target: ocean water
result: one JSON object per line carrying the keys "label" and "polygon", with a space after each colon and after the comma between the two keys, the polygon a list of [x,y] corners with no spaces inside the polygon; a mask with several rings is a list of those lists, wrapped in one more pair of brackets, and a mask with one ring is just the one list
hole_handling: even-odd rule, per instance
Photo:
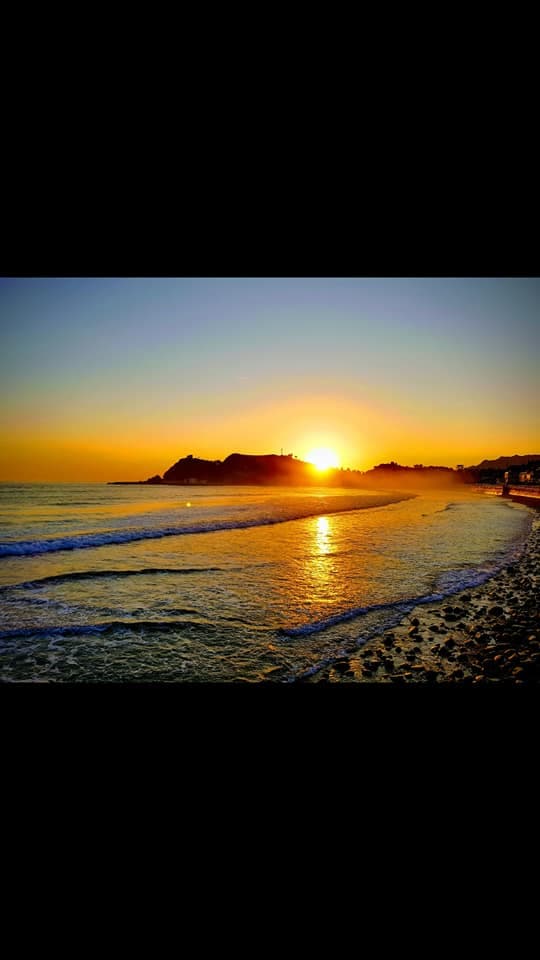
{"label": "ocean water", "polygon": [[524,506],[460,489],[415,495],[397,492],[245,487],[154,486],[91,484],[4,484],[0,484],[0,678],[4,681],[159,681],[293,681],[358,648],[420,604],[482,582],[520,555],[531,525],[533,513]]}

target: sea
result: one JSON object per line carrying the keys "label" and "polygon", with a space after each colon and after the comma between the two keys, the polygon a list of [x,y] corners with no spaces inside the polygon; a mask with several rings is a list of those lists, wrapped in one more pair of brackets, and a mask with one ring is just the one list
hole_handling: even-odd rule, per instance
{"label": "sea", "polygon": [[414,494],[397,491],[241,486],[114,485],[95,483],[0,483],[0,679],[4,682],[161,683],[293,682],[307,678],[344,655],[354,653],[418,606],[480,584],[520,557],[534,517],[526,506],[461,488]]}

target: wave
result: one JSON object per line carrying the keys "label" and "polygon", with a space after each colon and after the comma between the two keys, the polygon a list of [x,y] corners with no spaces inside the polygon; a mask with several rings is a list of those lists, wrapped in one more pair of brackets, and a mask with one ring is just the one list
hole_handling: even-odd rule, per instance
{"label": "wave", "polygon": [[101,623],[84,625],[78,624],[54,626],[38,626],[21,628],[0,632],[0,641],[6,641],[13,639],[40,637],[65,637],[106,634],[113,631],[122,630],[143,631],[153,633],[163,633],[170,630],[188,628],[207,632],[209,626],[207,621],[188,620],[160,621],[147,620],[121,621],[116,620]]}
{"label": "wave", "polygon": [[154,575],[186,575],[211,572],[224,572],[222,567],[201,567],[199,568],[145,568],[133,570],[106,570],[74,572],[49,576],[6,586],[0,587],[0,593],[17,589],[32,589],[47,585],[82,580],[89,580],[97,578],[113,578]]}
{"label": "wave", "polygon": [[52,501],[46,506],[57,506],[70,509],[75,506],[99,506],[104,500],[92,501],[87,501],[61,500],[59,501]]}
{"label": "wave", "polygon": [[0,544],[0,558],[32,556],[54,552],[123,544],[148,539],[160,539],[164,537],[206,533],[270,525],[322,515],[349,512],[394,504],[415,496],[410,494],[365,497],[363,503],[351,505],[350,503],[342,506],[323,504],[317,509],[309,508],[304,511],[296,510],[284,515],[243,520],[232,519],[206,524],[155,528],[146,530],[111,531],[42,540],[4,542]]}
{"label": "wave", "polygon": [[436,581],[435,588],[443,591],[444,596],[450,595],[479,586],[500,572],[511,563],[516,562],[524,552],[526,541],[522,540],[505,553],[503,557],[487,562],[476,568],[467,568],[448,571],[440,575]]}
{"label": "wave", "polygon": [[376,604],[356,607],[323,619],[305,624],[297,627],[279,628],[278,634],[292,638],[317,633],[352,619],[378,611],[391,610],[403,615],[412,611],[416,606],[444,600],[448,597],[479,586],[488,581],[510,564],[518,560],[526,548],[526,539],[521,539],[497,559],[485,562],[479,567],[451,570],[439,575],[433,586],[433,593]]}
{"label": "wave", "polygon": [[296,627],[284,628],[279,628],[278,633],[283,636],[292,637],[307,636],[313,633],[317,633],[355,618],[379,611],[386,610],[394,610],[402,615],[410,612],[416,605],[444,599],[444,593],[433,593],[425,596],[353,608],[326,618]]}
{"label": "wave", "polygon": [[504,562],[480,569],[456,571],[450,571],[441,576],[438,581],[441,589],[430,594],[383,603],[354,608],[327,618],[305,624],[298,627],[280,628],[278,632],[283,636],[292,637],[305,636],[322,631],[352,619],[364,616],[373,612],[388,610],[404,615],[412,611],[416,606],[444,600],[448,597],[483,584],[494,576],[510,563],[510,558],[506,558]]}

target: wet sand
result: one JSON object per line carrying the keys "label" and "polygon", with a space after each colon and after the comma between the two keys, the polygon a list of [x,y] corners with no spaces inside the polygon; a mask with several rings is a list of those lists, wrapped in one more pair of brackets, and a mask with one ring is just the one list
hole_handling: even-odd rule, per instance
{"label": "wet sand", "polygon": [[[367,642],[365,647],[309,678],[307,682],[343,682],[398,683],[521,684],[540,682],[540,513],[538,513],[521,559],[480,586],[454,595],[446,600],[424,605],[406,615],[397,627]],[[538,512],[540,504],[539,500],[532,505]]]}

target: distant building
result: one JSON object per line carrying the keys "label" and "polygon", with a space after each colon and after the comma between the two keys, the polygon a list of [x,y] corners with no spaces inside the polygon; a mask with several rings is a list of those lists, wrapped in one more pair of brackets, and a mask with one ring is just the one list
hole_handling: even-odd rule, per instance
{"label": "distant building", "polygon": [[519,473],[519,482],[522,483],[533,482],[533,470],[527,470]]}
{"label": "distant building", "polygon": [[457,470],[460,471],[464,470],[464,465],[462,464],[458,464],[457,466]]}

